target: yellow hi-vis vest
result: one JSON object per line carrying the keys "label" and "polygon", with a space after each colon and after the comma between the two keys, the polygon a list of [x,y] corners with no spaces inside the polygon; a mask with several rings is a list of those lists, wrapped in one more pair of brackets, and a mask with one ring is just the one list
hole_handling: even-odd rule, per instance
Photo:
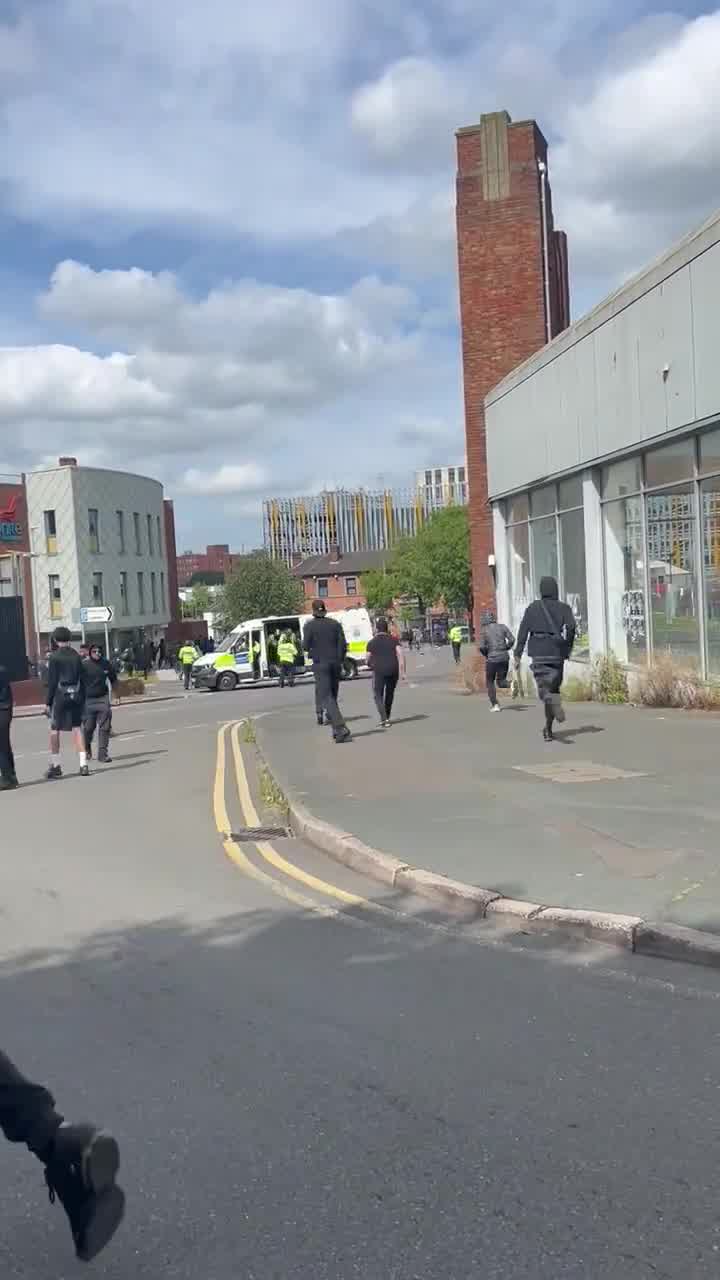
{"label": "yellow hi-vis vest", "polygon": [[294,641],[279,641],[277,648],[279,663],[291,665],[295,663],[297,655],[297,649]]}

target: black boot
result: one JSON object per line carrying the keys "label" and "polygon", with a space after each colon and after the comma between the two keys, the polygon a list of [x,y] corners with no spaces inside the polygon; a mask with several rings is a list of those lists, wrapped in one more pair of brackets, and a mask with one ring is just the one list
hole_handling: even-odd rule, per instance
{"label": "black boot", "polygon": [[547,725],[543,728],[543,737],[545,742],[550,742],[554,741],[554,736],[553,731],[551,727]]}
{"label": "black boot", "polygon": [[59,1199],[68,1216],[78,1259],[89,1262],[108,1244],[123,1219],[125,1200],[124,1194],[115,1182],[119,1161],[118,1145],[113,1136],[86,1124],[62,1125],[58,1130],[46,1160],[45,1176],[52,1202]]}
{"label": "black boot", "polygon": [[10,775],[5,775],[0,778],[0,792],[13,790],[18,788],[19,784],[16,776],[14,774]]}

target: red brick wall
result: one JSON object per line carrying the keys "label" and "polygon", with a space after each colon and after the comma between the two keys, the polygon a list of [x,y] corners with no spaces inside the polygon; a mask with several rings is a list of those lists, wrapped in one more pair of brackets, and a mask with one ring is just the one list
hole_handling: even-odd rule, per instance
{"label": "red brick wall", "polygon": [[[457,132],[457,233],[472,563],[476,626],[482,609],[494,605],[494,579],[487,560],[493,549],[492,519],[488,498],[484,397],[501,379],[547,342],[543,266],[541,196],[538,162],[547,160],[547,144],[535,121],[512,123],[505,113],[498,113],[476,126]],[[566,244],[554,233],[551,196],[548,184],[551,314],[553,334],[568,324]]]}
{"label": "red brick wall", "polygon": [[[328,596],[324,598],[328,611],[332,612],[350,608],[361,607],[365,605],[365,599],[360,590],[361,584],[360,575],[341,575],[337,577],[331,574],[326,575],[328,583]],[[308,613],[312,602],[318,595],[317,578],[304,578],[303,582]],[[346,590],[346,576],[355,576],[358,589],[356,593],[349,595]]]}
{"label": "red brick wall", "polygon": [[[12,509],[12,523],[20,524],[20,536],[18,540],[4,543],[0,537],[0,557],[30,551],[30,534],[27,513],[26,495],[24,484],[0,483],[0,515],[7,512],[8,521]],[[26,649],[27,655],[33,660],[37,660],[37,641],[34,622],[34,609],[32,589],[32,572],[30,559],[26,557],[18,565],[22,580],[22,592]]]}

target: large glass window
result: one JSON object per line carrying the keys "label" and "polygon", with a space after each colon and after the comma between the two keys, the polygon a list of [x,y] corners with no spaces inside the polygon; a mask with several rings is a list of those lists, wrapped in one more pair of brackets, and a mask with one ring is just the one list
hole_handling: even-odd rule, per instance
{"label": "large glass window", "polygon": [[516,629],[524,612],[532,597],[529,549],[529,527],[527,523],[509,526],[507,531],[508,539],[509,568],[511,607],[510,625]]}
{"label": "large glass window", "polygon": [[530,498],[530,512],[533,517],[545,516],[555,511],[556,503],[555,487],[552,484],[543,488],[532,491]]}
{"label": "large glass window", "polygon": [[698,597],[696,571],[697,558],[695,542],[694,487],[688,484],[663,493],[647,494],[646,507],[652,636],[653,647],[656,654],[669,653],[683,663],[699,664],[700,654]]}
{"label": "large glass window", "polygon": [[584,525],[584,513],[582,509],[563,512],[559,517],[560,533],[560,557],[562,565],[562,589],[564,598],[572,610],[576,623],[576,639],[573,653],[574,657],[588,657],[589,651],[585,546]]}
{"label": "large glass window", "polygon": [[700,436],[700,473],[705,474],[716,471],[720,473],[720,428],[715,428]]}
{"label": "large glass window", "polygon": [[555,515],[532,521],[532,546],[533,580],[535,590],[539,592],[540,580],[546,576],[551,576],[557,579],[559,575],[556,519]]}
{"label": "large glass window", "polygon": [[607,647],[623,663],[641,664],[647,660],[647,623],[645,597],[645,571],[641,497],[636,495],[606,503],[603,508],[607,612]]}
{"label": "large glass window", "polygon": [[645,461],[645,483],[648,488],[660,485],[669,485],[677,481],[689,479],[694,475],[694,440],[685,439],[647,453]]}
{"label": "large glass window", "polygon": [[623,497],[640,490],[641,486],[641,460],[638,456],[602,468],[602,484],[601,491],[603,499],[611,499]]}
{"label": "large glass window", "polygon": [[703,557],[704,571],[707,656],[708,672],[712,675],[720,675],[720,476],[712,479],[703,481],[701,486],[703,522]]}

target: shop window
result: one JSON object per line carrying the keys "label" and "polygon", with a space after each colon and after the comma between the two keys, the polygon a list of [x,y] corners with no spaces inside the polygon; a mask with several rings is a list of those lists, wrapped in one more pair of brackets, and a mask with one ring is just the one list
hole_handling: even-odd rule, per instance
{"label": "shop window", "polygon": [[624,497],[639,491],[641,487],[641,457],[634,457],[602,468],[602,479],[601,488],[602,498],[608,500]]}
{"label": "shop window", "polygon": [[527,493],[523,493],[515,496],[509,500],[507,514],[507,520],[509,524],[527,521],[529,517],[529,502]]}
{"label": "shop window", "polygon": [[516,630],[524,612],[532,597],[531,588],[529,546],[529,526],[526,522],[514,525],[507,528],[511,610],[511,618],[508,623]]}
{"label": "shop window", "polygon": [[554,515],[540,519],[533,520],[531,525],[533,578],[535,591],[539,592],[540,582],[543,577],[548,576],[558,579],[559,575],[556,519]]}
{"label": "shop window", "polygon": [[674,442],[668,446],[648,452],[645,459],[645,487],[654,487],[660,485],[667,485],[692,478],[694,474],[694,441],[689,439]]}
{"label": "shop window", "polygon": [[707,432],[700,436],[700,471],[702,475],[713,472],[720,472],[720,427]]}
{"label": "shop window", "polygon": [[576,639],[573,653],[575,657],[585,657],[589,656],[584,516],[583,508],[564,512],[559,518],[560,536],[561,581],[563,597],[572,610],[576,624]]}
{"label": "shop window", "polygon": [[697,666],[700,660],[694,486],[685,485],[661,494],[649,494],[646,498],[648,561],[650,584],[650,610],[654,655],[669,653],[681,663]]}
{"label": "shop window", "polygon": [[702,482],[701,489],[703,536],[703,556],[705,587],[706,634],[708,673],[714,676],[720,675],[720,476]]}
{"label": "shop window", "polygon": [[532,491],[530,495],[530,513],[533,518],[542,516],[546,516],[555,511],[556,507],[556,494],[554,485],[549,485],[539,489]]}
{"label": "shop window", "polygon": [[[603,519],[608,649],[623,663],[642,664],[647,660],[647,603],[645,597],[645,567],[643,538],[641,497],[636,495],[603,504]],[[611,479],[613,488],[624,482],[618,474]]]}
{"label": "shop window", "polygon": [[566,510],[583,506],[583,493],[582,478],[579,476],[574,476],[560,482],[558,489],[558,510]]}

